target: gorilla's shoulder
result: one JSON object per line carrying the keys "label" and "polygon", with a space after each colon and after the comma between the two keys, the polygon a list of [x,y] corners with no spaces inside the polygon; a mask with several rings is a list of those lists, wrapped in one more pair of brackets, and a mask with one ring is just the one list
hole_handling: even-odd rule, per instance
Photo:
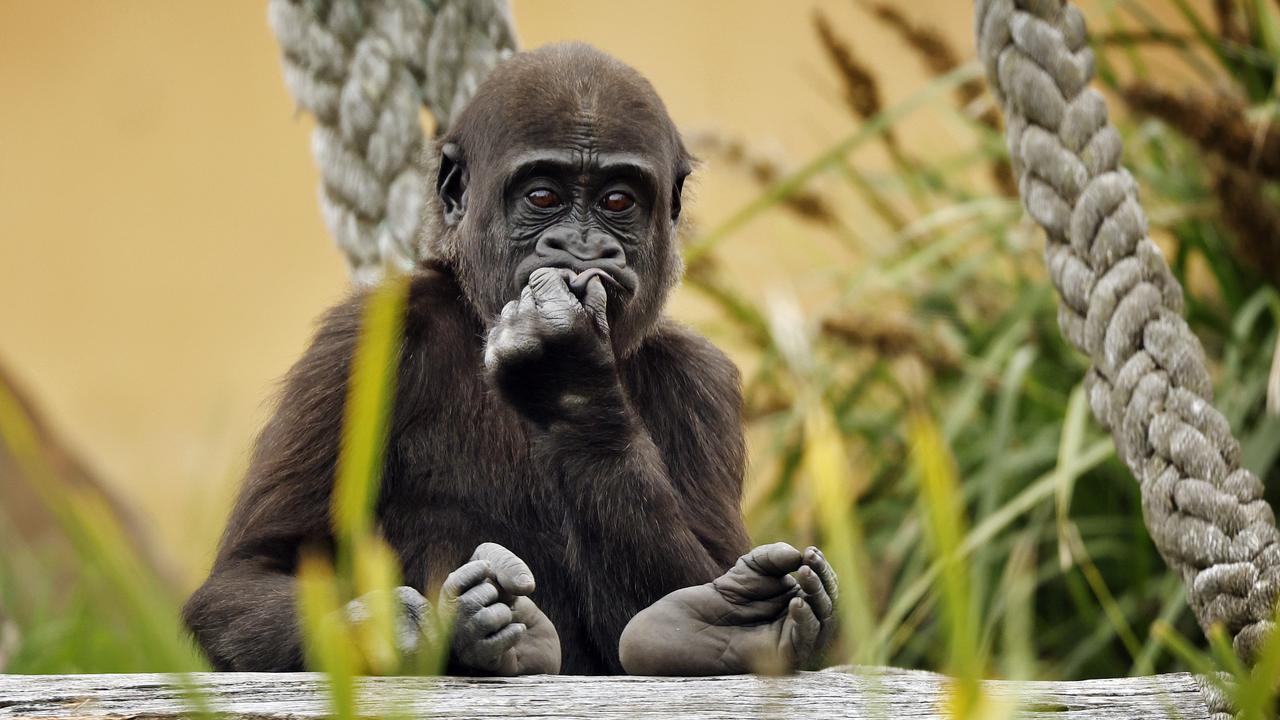
{"label": "gorilla's shoulder", "polygon": [[718,394],[739,392],[740,378],[738,368],[724,352],[700,334],[664,315],[659,321],[653,331],[642,343],[636,354],[637,363],[645,374],[656,376],[652,379],[670,386],[684,385],[687,389],[702,389]]}
{"label": "gorilla's shoulder", "polygon": [[[474,317],[454,276],[446,269],[433,266],[425,266],[415,271],[409,279],[403,332],[406,340],[424,340],[468,324],[468,320]],[[358,337],[365,307],[374,288],[362,287],[353,291],[344,299],[329,309],[320,320],[314,343],[330,352],[353,347]]]}
{"label": "gorilla's shoulder", "polygon": [[[428,267],[416,271],[409,279],[402,340],[402,381],[451,372],[460,364],[470,362],[477,356],[478,323],[454,277],[446,270]],[[303,388],[336,383],[339,378],[345,379],[358,342],[365,309],[373,292],[372,288],[358,288],[326,312],[319,322],[310,347],[291,372],[293,384]]]}
{"label": "gorilla's shoulder", "polygon": [[404,333],[406,342],[412,343],[416,341],[431,344],[441,341],[453,342],[459,333],[473,334],[477,320],[456,278],[449,269],[433,265],[427,265],[420,268],[410,277],[406,310]]}

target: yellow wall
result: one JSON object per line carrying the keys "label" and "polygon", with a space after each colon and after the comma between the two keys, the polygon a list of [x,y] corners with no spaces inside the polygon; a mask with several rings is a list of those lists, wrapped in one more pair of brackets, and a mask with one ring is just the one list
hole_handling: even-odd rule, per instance
{"label": "yellow wall", "polygon": [[[283,84],[262,1],[135,0],[62,2],[0,0],[0,356],[24,379],[68,437],[113,484],[138,501],[185,565],[199,567],[209,554],[254,431],[264,418],[272,386],[304,345],[314,317],[344,293],[345,269],[320,220],[316,202],[317,175],[308,152],[309,120],[296,116]],[[878,62],[890,101],[901,98],[925,81],[919,62],[851,2],[707,1],[632,2],[516,0],[517,25],[526,47],[566,38],[587,40],[631,63],[651,78],[682,127],[717,129],[794,150],[797,164],[854,127],[840,104],[836,81],[814,40],[811,9],[821,4],[863,55]],[[799,230],[785,219],[764,218],[748,231],[738,271],[768,286],[803,282],[787,272]],[[755,188],[738,175],[711,163],[699,177],[693,215],[706,227],[749,200]],[[943,26],[968,55],[971,5],[961,0],[914,0],[898,6]],[[956,123],[925,112],[907,126],[921,153],[953,151],[967,141]],[[686,296],[679,312],[697,313]]]}

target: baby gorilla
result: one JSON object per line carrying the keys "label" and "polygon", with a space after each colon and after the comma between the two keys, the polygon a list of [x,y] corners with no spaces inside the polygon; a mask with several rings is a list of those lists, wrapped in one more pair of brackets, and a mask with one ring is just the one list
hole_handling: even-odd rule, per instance
{"label": "baby gorilla", "polygon": [[[738,373],[729,360],[705,340],[661,315],[681,268],[675,237],[690,158],[660,99],[638,72],[588,47],[569,43],[518,55],[492,72],[439,147],[437,184],[424,243],[430,257],[411,279],[382,486],[376,510],[379,531],[397,553],[407,585],[399,590],[411,647],[434,599],[455,613],[449,672],[463,674],[584,673],[717,674],[814,664],[831,634],[837,579],[819,550],[777,543],[750,550],[738,507],[745,461]],[[277,409],[258,441],[247,478],[209,578],[186,605],[185,619],[216,668],[240,670],[294,670],[302,665],[293,580],[301,552],[334,550],[330,504],[348,376],[365,296],[358,294],[326,315],[311,346],[288,375]]]}

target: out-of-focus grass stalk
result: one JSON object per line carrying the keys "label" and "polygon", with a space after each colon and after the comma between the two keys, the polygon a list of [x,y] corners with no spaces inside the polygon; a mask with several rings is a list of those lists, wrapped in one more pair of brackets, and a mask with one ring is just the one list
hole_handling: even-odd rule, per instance
{"label": "out-of-focus grass stalk", "polygon": [[1002,650],[1000,657],[1002,673],[1006,678],[1017,680],[1031,680],[1037,675],[1037,661],[1033,639],[1035,631],[1034,596],[1036,584],[1036,538],[1028,533],[1018,539],[1009,558],[1001,584],[1006,596],[1007,609],[1003,617],[1003,626],[1001,630]]}
{"label": "out-of-focus grass stalk", "polygon": [[1142,647],[1096,565],[1092,560],[1076,526],[1068,517],[1075,480],[1082,473],[1074,467],[1082,447],[1088,421],[1087,402],[1083,385],[1077,385],[1069,399],[1055,473],[1056,479],[1055,505],[1060,568],[1065,572],[1074,565],[1079,565],[1081,571],[1107,617],[1134,661],[1142,655]]}
{"label": "out-of-focus grass stalk", "polygon": [[369,671],[382,674],[398,671],[400,662],[395,633],[400,609],[393,589],[400,584],[397,556],[375,532],[373,517],[382,478],[388,428],[395,395],[408,281],[398,274],[387,279],[369,293],[364,307],[359,341],[352,360],[333,498],[332,514],[337,540],[337,581],[345,594],[360,598],[368,615],[355,625],[353,634]]}
{"label": "out-of-focus grass stalk", "polygon": [[948,717],[963,719],[986,716],[988,703],[981,684],[986,662],[979,648],[979,622],[971,603],[969,570],[961,551],[965,521],[953,461],[933,420],[925,411],[917,408],[910,413],[908,424],[913,471],[919,480],[921,513],[925,518],[926,536],[935,556],[941,563],[941,589],[943,620],[947,630],[949,657],[946,671],[955,678],[948,704]]}
{"label": "out-of-focus grass stalk", "polygon": [[[1265,0],[1253,0],[1246,7],[1256,28],[1263,48],[1273,60],[1280,61],[1280,7],[1274,10],[1266,4]],[[1270,93],[1272,99],[1271,110],[1274,119],[1277,108],[1276,101],[1280,99],[1280,71],[1273,75]]]}
{"label": "out-of-focus grass stalk", "polygon": [[882,194],[878,188],[846,157],[841,157],[836,166],[852,187],[867,204],[886,224],[895,233],[901,232],[908,222]]}
{"label": "out-of-focus grass stalk", "polygon": [[1180,658],[1193,672],[1211,677],[1220,669],[1210,656],[1197,648],[1169,624],[1158,620],[1152,626],[1152,634],[1174,654]]}
{"label": "out-of-focus grass stalk", "polygon": [[[989,542],[1016,520],[1038,503],[1051,495],[1054,491],[1056,475],[1049,473],[1028,484],[1026,488],[1006,503],[995,513],[985,518],[972,529],[964,539],[959,551],[961,557],[967,556],[983,543]],[[883,616],[872,644],[881,644],[893,635],[908,613],[926,594],[942,570],[942,559],[936,559],[905,588],[898,593]],[[1112,442],[1108,439],[1099,441],[1087,447],[1079,457],[1077,467],[1082,472],[1090,470],[1114,454]]]}
{"label": "out-of-focus grass stalk", "polygon": [[1266,406],[1269,413],[1273,415],[1280,415],[1280,334],[1278,334],[1273,350],[1271,363],[1267,381]]}
{"label": "out-of-focus grass stalk", "polygon": [[339,544],[339,570],[354,578],[355,544],[373,534],[373,513],[379,491],[389,418],[394,396],[407,286],[405,279],[397,276],[388,279],[369,294],[364,310],[359,342],[353,358],[344,413],[343,431],[334,488],[332,513]]}
{"label": "out-of-focus grass stalk", "polygon": [[[840,578],[865,578],[871,576],[862,524],[857,512],[856,499],[867,480],[853,471],[843,437],[822,396],[823,381],[815,374],[810,331],[794,298],[773,296],[767,306],[770,337],[799,386],[798,406],[803,418],[804,444],[801,461],[810,483],[818,527],[823,539],[822,551]],[[842,584],[837,609],[843,648],[849,659],[860,664],[884,663],[878,646],[867,642],[874,627],[873,607],[865,583],[847,581]]]}
{"label": "out-of-focus grass stalk", "polygon": [[[840,299],[836,302],[836,306],[845,306],[871,291],[889,288],[897,289],[917,278],[926,277],[952,253],[958,252],[970,243],[985,243],[993,240],[990,229],[980,224],[962,224],[964,220],[981,217],[989,209],[996,220],[1010,220],[1021,212],[1017,204],[1004,199],[986,199],[963,205],[944,208],[914,222],[888,241],[891,247],[904,247],[910,249],[906,254],[865,266],[844,281]],[[949,231],[936,237],[929,243],[917,246],[913,241],[934,231],[949,226]]]}
{"label": "out-of-focus grass stalk", "polygon": [[[1280,675],[1280,632],[1273,630],[1267,637],[1254,660],[1254,665],[1250,671],[1246,673],[1237,666],[1235,670],[1238,679],[1234,699],[1239,718],[1243,720],[1267,720],[1275,717],[1277,687],[1276,680]],[[1280,607],[1273,612],[1273,623],[1280,622]],[[1224,632],[1221,644],[1226,644]]]}
{"label": "out-of-focus grass stalk", "polygon": [[[1165,594],[1162,606],[1156,621],[1170,626],[1184,613],[1188,610],[1185,594],[1180,579],[1170,575],[1165,581],[1176,589],[1172,592]],[[1149,633],[1148,638],[1133,665],[1129,674],[1131,677],[1146,676],[1153,673],[1156,658],[1158,653],[1162,648],[1158,638],[1154,633]]]}
{"label": "out-of-focus grass stalk", "polygon": [[[988,468],[993,465],[1012,447],[1013,425],[1022,396],[1022,388],[1036,355],[1034,346],[1024,343],[1013,352],[1002,375],[987,445]],[[1003,473],[992,473],[978,484],[975,520],[989,516],[997,510],[1007,491]],[[1034,561],[1029,569],[1014,563],[1035,555],[1035,547],[1023,548],[1027,538],[1020,538],[1006,565],[1003,580],[1009,582],[1022,579],[1022,574],[1031,573],[1031,589],[1034,589]],[[975,552],[971,561],[978,577],[987,576],[998,565],[998,553],[990,546],[982,546]],[[994,598],[993,590],[982,583],[973,583],[974,607],[985,607],[988,597]],[[1004,622],[1031,622],[1031,618],[1004,616]],[[1010,612],[1017,613],[1024,609],[1021,605],[1009,604]],[[1010,597],[1011,601],[1022,602],[1021,598]]]}
{"label": "out-of-focus grass stalk", "polygon": [[1221,624],[1212,625],[1206,634],[1209,644],[1211,654],[1220,667],[1233,676],[1239,679],[1245,672],[1245,666],[1235,652],[1229,635]]}
{"label": "out-of-focus grass stalk", "polygon": [[1087,407],[1083,386],[1077,385],[1070,397],[1058,454],[1058,461],[1055,471],[1055,497],[1056,525],[1058,533],[1058,551],[1060,565],[1064,570],[1072,565],[1071,546],[1068,537],[1069,516],[1072,493],[1075,480],[1078,475],[1073,466],[1084,436],[1085,411]]}
{"label": "out-of-focus grass stalk", "polygon": [[188,642],[180,619],[176,600],[165,585],[143,562],[113,513],[108,510],[101,496],[60,482],[42,454],[36,431],[17,399],[4,384],[0,384],[0,439],[9,449],[18,466],[18,481],[27,483],[56,519],[77,555],[79,581],[102,584],[97,601],[108,607],[117,606],[133,631],[132,639],[151,671],[181,673],[176,679],[196,717],[210,717],[206,699],[186,673],[208,669]]}
{"label": "out-of-focus grass stalk", "polygon": [[298,609],[305,640],[305,654],[308,667],[326,673],[328,677],[333,716],[341,720],[350,720],[356,717],[355,675],[359,673],[354,638],[344,615],[340,584],[328,559],[315,555],[308,555],[301,559],[297,574]]}
{"label": "out-of-focus grass stalk", "polygon": [[871,577],[862,524],[857,511],[854,488],[865,485],[865,479],[855,478],[843,440],[826,406],[817,397],[812,396],[806,401],[805,426],[806,443],[804,465],[812,483],[819,528],[824,539],[823,552],[839,577],[852,579],[841,584],[838,608],[842,641],[848,660],[860,664],[881,664],[885,662],[881,649],[867,642],[873,635],[875,624],[872,607],[866,585],[857,579]]}
{"label": "out-of-focus grass stalk", "polygon": [[[405,305],[407,298],[407,277],[392,275],[366,297],[358,344],[352,361],[331,512],[335,529],[337,570],[323,556],[306,556],[298,571],[299,609],[308,666],[328,673],[334,714],[341,719],[356,716],[355,675],[368,671],[383,674],[401,671],[402,663],[395,633],[400,611],[394,589],[400,584],[399,563],[393,551],[377,534],[373,519],[380,486],[390,418],[395,394]],[[360,618],[348,618],[347,602],[358,597],[363,607]]]}
{"label": "out-of-focus grass stalk", "polygon": [[1142,652],[1141,645],[1129,624],[1125,614],[1105,581],[1101,572],[1090,556],[1086,546],[1075,524],[1069,524],[1066,531],[1066,539],[1073,562],[1079,565],[1081,572],[1107,618],[1129,654],[1132,660],[1136,661]]}
{"label": "out-of-focus grass stalk", "polygon": [[781,179],[761,195],[737,211],[721,224],[699,239],[685,247],[684,256],[686,263],[692,264],[701,259],[727,237],[807,183],[812,177],[830,168],[859,146],[881,135],[890,127],[967,80],[977,77],[979,69],[976,63],[970,63],[937,78],[899,104],[873,117],[856,131],[790,175]]}

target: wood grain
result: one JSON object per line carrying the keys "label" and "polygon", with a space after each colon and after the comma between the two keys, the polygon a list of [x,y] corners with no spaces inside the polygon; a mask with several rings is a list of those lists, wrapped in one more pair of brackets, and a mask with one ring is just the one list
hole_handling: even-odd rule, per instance
{"label": "wood grain", "polygon": [[[777,678],[746,676],[691,678],[537,676],[518,678],[361,678],[359,711],[364,715],[434,718],[788,718],[822,720],[829,718],[942,718],[948,678],[933,673],[879,668],[844,668]],[[36,676],[0,675],[0,718],[175,718],[189,715],[194,706],[187,700],[177,675],[140,674]],[[1194,677],[1185,673],[1149,677],[1062,682],[986,681],[987,692],[1018,709],[1013,717],[1066,719],[1169,718],[1204,720],[1209,716]],[[227,718],[272,719],[326,717],[329,697],[323,676],[311,673],[285,674],[225,673],[187,675],[189,684],[203,695],[210,709]]]}

